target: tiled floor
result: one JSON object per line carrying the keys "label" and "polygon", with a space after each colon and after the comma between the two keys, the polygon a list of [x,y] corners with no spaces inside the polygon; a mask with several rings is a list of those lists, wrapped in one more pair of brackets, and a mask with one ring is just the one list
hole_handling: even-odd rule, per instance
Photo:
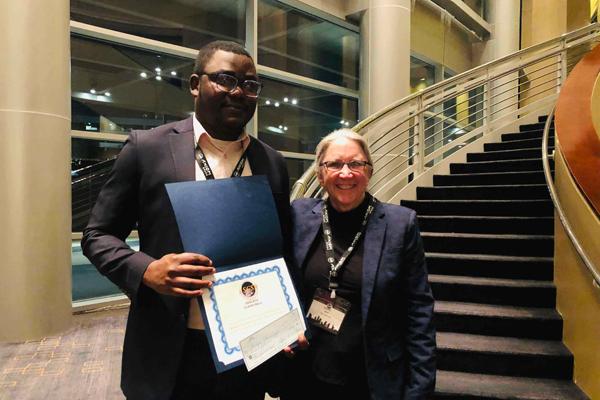
{"label": "tiled floor", "polygon": [[[127,307],[117,309],[74,315],[71,329],[62,335],[23,343],[0,343],[0,400],[123,400],[124,397],[120,389],[120,378],[122,347],[127,311]],[[271,398],[265,395],[265,400]]]}
{"label": "tiled floor", "polygon": [[23,343],[0,343],[0,400],[54,400],[105,399],[110,400],[125,399],[119,387],[122,346],[127,308],[77,315],[73,317],[72,329],[62,335]]}

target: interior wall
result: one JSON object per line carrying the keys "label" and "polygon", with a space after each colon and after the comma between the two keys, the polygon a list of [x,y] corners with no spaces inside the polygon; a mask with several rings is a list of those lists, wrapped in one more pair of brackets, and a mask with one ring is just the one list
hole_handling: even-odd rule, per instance
{"label": "interior wall", "polygon": [[571,31],[584,26],[590,23],[590,0],[568,0],[567,9],[567,31]]}
{"label": "interior wall", "polygon": [[[521,39],[521,48],[525,48],[553,38],[567,32],[568,28],[567,23],[568,7],[575,7],[575,1],[587,1],[589,5],[589,0],[552,0],[552,7],[548,7],[548,0],[522,0]],[[590,9],[588,4],[586,10]]]}
{"label": "interior wall", "polygon": [[[420,1],[415,1],[413,10],[411,14],[411,51],[424,57],[429,61],[445,65],[457,74],[473,67],[473,53],[470,39],[467,33],[455,25],[444,22],[439,12],[423,5]],[[341,18],[345,19],[347,15],[356,13],[357,11],[368,7],[370,2],[366,0],[300,0],[304,3]]]}
{"label": "interior wall", "polygon": [[[600,330],[600,289],[592,284],[592,277],[579,257],[567,236],[557,215],[555,221],[555,243],[554,260],[555,282],[557,289],[557,309],[564,319],[563,332],[563,341],[573,354],[575,359],[574,380],[583,391],[592,399],[600,398],[600,380],[598,376],[600,369],[600,342],[597,337]],[[600,219],[589,206],[571,177],[557,145],[555,160],[555,183],[559,199],[576,236],[595,265],[600,265]]]}
{"label": "interior wall", "polygon": [[417,55],[425,56],[430,61],[447,66],[455,73],[459,73],[467,70],[473,67],[473,55],[471,42],[466,32],[462,30],[455,25],[444,22],[439,12],[425,6],[420,2],[417,1],[411,16],[411,51]]}
{"label": "interior wall", "polygon": [[337,0],[299,0],[303,3],[315,8],[333,15],[344,20],[349,11],[350,3],[358,3],[357,1]]}

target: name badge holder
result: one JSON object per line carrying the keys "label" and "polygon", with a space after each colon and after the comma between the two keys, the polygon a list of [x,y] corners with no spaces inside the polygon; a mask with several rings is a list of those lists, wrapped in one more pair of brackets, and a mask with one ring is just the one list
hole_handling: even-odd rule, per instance
{"label": "name badge holder", "polygon": [[350,301],[338,296],[331,299],[331,292],[328,290],[317,288],[314,295],[313,299],[307,314],[307,318],[311,324],[335,335],[339,333],[342,323],[351,306]]}
{"label": "name badge holder", "polygon": [[337,335],[345,317],[350,309],[351,303],[347,300],[341,297],[337,296],[336,291],[339,287],[340,272],[347,259],[349,258],[356,247],[365,230],[369,219],[375,207],[377,200],[373,197],[371,197],[360,228],[350,245],[336,263],[333,248],[333,243],[332,234],[326,202],[323,206],[322,215],[322,224],[325,247],[326,258],[330,266],[328,290],[317,288],[307,314],[307,318],[312,324],[329,332]]}

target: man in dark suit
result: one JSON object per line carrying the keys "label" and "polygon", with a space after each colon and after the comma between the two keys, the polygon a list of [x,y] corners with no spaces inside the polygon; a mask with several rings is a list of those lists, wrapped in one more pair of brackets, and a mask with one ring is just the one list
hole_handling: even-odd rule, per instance
{"label": "man in dark suit", "polygon": [[[244,48],[235,43],[219,41],[208,44],[200,50],[190,80],[190,88],[195,104],[195,116],[146,131],[132,132],[119,156],[108,180],[100,193],[83,236],[82,245],[84,253],[101,272],[122,289],[131,301],[123,352],[121,388],[128,399],[227,399],[238,398],[263,399],[264,387],[259,370],[249,374],[241,367],[216,375],[199,314],[197,298],[212,285],[201,277],[215,271],[209,255],[184,253],[176,222],[165,188],[165,183],[263,174],[268,177],[278,211],[285,243],[289,229],[289,182],[284,160],[280,154],[265,144],[245,133],[244,128],[253,115],[261,87],[253,60]],[[137,224],[141,251],[134,251],[124,241]]]}

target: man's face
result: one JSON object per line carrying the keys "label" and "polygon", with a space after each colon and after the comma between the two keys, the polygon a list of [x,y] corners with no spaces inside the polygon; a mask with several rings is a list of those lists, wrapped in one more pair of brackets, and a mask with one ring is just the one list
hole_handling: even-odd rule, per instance
{"label": "man's face", "polygon": [[190,81],[190,90],[195,99],[195,109],[196,117],[211,136],[224,140],[233,140],[237,139],[255,112],[257,99],[245,95],[239,86],[230,93],[220,89],[216,83],[211,81],[206,74],[223,73],[234,76],[240,81],[247,79],[257,80],[256,68],[251,58],[222,50],[217,50],[206,64],[202,75],[192,74]]}

